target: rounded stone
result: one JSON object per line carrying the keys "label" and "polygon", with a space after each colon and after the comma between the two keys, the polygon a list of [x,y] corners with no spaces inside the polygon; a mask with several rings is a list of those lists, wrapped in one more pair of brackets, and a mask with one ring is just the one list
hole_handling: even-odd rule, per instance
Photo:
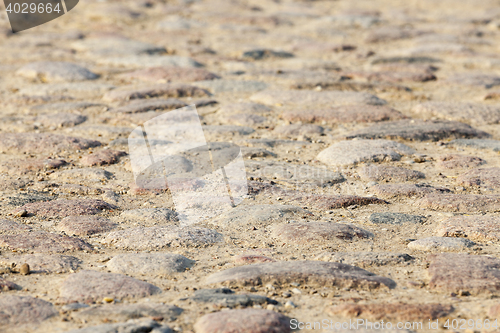
{"label": "rounded stone", "polygon": [[97,216],[88,216],[84,215],[82,216],[70,216],[66,217],[59,222],[57,226],[58,229],[70,235],[86,236],[91,235],[102,233],[110,231],[117,226],[109,220],[105,218]]}
{"label": "rounded stone", "polygon": [[461,238],[437,237],[429,237],[410,242],[407,247],[414,250],[427,251],[451,252],[458,251],[464,251],[476,245],[475,243],[469,240]]}
{"label": "rounded stone", "polygon": [[367,165],[363,166],[359,172],[360,176],[364,179],[374,181],[396,181],[400,182],[419,179],[425,178],[425,174],[421,172],[404,168],[385,165]]}
{"label": "rounded stone", "polygon": [[51,317],[58,315],[58,312],[52,304],[46,301],[28,296],[2,295],[0,298],[0,323],[3,325],[14,325],[37,324]]}
{"label": "rounded stone", "polygon": [[114,299],[133,298],[137,298],[149,296],[156,294],[161,293],[160,288],[146,282],[142,281],[120,274],[104,273],[96,271],[84,270],[70,275],[65,279],[60,288],[60,297],[62,301],[68,303],[76,301],[79,302],[91,302],[100,300],[106,297],[113,297]]}
{"label": "rounded stone", "polygon": [[351,240],[356,239],[365,239],[375,237],[372,233],[368,231],[351,224],[336,223],[330,222],[308,222],[306,223],[289,223],[278,225],[273,229],[273,236],[283,241],[291,243],[301,243],[330,242],[335,239]]}
{"label": "rounded stone", "polygon": [[38,78],[45,82],[69,82],[89,80],[93,80],[98,78],[98,75],[79,65],[73,63],[65,62],[46,61],[44,62],[36,62],[25,65],[16,71],[16,74],[22,76],[32,79]]}
{"label": "rounded stone", "polygon": [[24,210],[31,214],[41,217],[60,217],[58,218],[77,215],[92,215],[100,213],[103,209],[112,210],[118,208],[115,206],[107,203],[101,200],[95,199],[80,199],[72,200],[60,199],[51,201],[30,203],[23,206],[15,210],[14,213],[20,210]]}
{"label": "rounded stone", "polygon": [[106,244],[112,245],[118,248],[140,250],[155,250],[167,247],[204,247],[223,242],[223,236],[219,233],[210,229],[196,227],[160,226],[155,227],[149,227],[133,228],[117,231],[113,231],[108,234],[102,242]]}
{"label": "rounded stone", "polygon": [[273,311],[258,309],[241,309],[236,310],[232,310],[217,312],[205,315],[198,319],[194,326],[195,333],[209,333],[213,332],[224,333],[238,332],[243,333],[262,333],[266,332],[273,333],[287,333],[291,332],[290,323],[290,319],[283,315]]}
{"label": "rounded stone", "polygon": [[415,153],[413,149],[403,144],[387,140],[353,140],[351,141],[342,141],[334,144],[322,151],[317,156],[318,160],[328,165],[335,166],[351,165],[363,162],[399,161],[403,155],[411,155]]}
{"label": "rounded stone", "polygon": [[130,253],[114,256],[107,264],[107,266],[113,273],[146,275],[167,275],[178,272],[183,272],[194,264],[196,262],[178,254],[164,253]]}
{"label": "rounded stone", "polygon": [[270,283],[284,284],[297,283],[304,283],[309,286],[332,287],[373,290],[379,288],[393,288],[397,285],[393,280],[379,276],[357,267],[335,262],[307,261],[279,261],[277,262],[247,265],[228,269],[209,275],[205,280],[205,284],[221,284],[229,286],[234,285],[248,286],[249,285],[262,285]]}

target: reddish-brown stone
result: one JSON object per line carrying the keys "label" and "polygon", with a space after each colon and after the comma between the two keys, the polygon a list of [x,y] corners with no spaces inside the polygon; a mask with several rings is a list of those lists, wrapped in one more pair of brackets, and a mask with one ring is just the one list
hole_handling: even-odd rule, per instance
{"label": "reddish-brown stone", "polygon": [[463,168],[467,168],[476,167],[487,162],[480,158],[475,156],[471,156],[452,154],[448,154],[446,155],[442,155],[437,157],[438,163],[435,163],[437,167],[448,169]]}
{"label": "reddish-brown stone", "polygon": [[398,320],[402,321],[419,320],[433,320],[447,316],[455,310],[451,305],[433,304],[416,304],[394,303],[376,303],[374,304],[345,304],[337,306],[327,307],[326,312],[330,315],[339,315],[348,318],[361,318],[378,321],[381,320]]}
{"label": "reddish-brown stone", "polygon": [[127,73],[121,74],[117,77],[124,79],[137,79],[143,81],[162,83],[169,82],[189,82],[207,80],[212,80],[220,77],[206,70],[198,68],[169,67],[153,67],[151,68],[143,69]]}
{"label": "reddish-brown stone", "polygon": [[98,166],[114,164],[118,162],[120,157],[126,155],[126,152],[108,149],[106,150],[102,150],[98,152],[88,155],[84,156],[80,161],[83,165],[88,166]]}
{"label": "reddish-brown stone", "polygon": [[92,250],[92,246],[78,238],[60,235],[58,234],[40,231],[38,232],[27,232],[15,235],[8,235],[0,236],[0,246],[20,250],[30,250],[41,253],[54,252],[59,253],[69,251],[79,251],[83,250],[90,251]]}
{"label": "reddish-brown stone", "polygon": [[433,254],[428,257],[430,264],[428,272],[430,277],[429,288],[443,292],[454,293],[458,293],[462,291],[468,292],[473,295],[482,294],[500,294],[500,260],[492,257],[463,254]]}
{"label": "reddish-brown stone", "polygon": [[198,319],[194,326],[195,333],[236,333],[287,333],[291,332],[290,323],[290,319],[283,315],[273,311],[258,309],[239,309],[235,310],[222,311],[208,314]]}
{"label": "reddish-brown stone", "polygon": [[101,146],[100,142],[86,139],[46,133],[0,133],[0,151],[2,151],[16,154],[27,153],[41,153],[45,154],[56,153],[67,150],[82,150],[87,148]]}
{"label": "reddish-brown stone", "polygon": [[16,209],[13,213],[25,210],[28,214],[32,214],[41,217],[63,217],[75,215],[92,215],[100,213],[103,209],[112,210],[118,208],[118,207],[97,199],[80,199],[72,200],[58,199],[60,200],[30,203]]}
{"label": "reddish-brown stone", "polygon": [[325,122],[330,124],[341,123],[361,123],[387,121],[404,119],[408,118],[398,111],[386,106],[382,106],[359,104],[352,104],[354,105],[349,105],[334,107],[329,109],[321,108],[315,108],[304,110],[293,110],[283,111],[282,118],[289,121],[295,122],[299,121],[311,123],[320,123]]}

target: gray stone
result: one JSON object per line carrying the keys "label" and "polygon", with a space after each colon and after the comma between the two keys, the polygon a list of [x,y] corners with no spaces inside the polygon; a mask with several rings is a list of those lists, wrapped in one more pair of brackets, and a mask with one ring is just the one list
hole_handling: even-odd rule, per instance
{"label": "gray stone", "polygon": [[264,117],[254,114],[229,114],[231,115],[222,116],[220,120],[224,123],[237,125],[242,126],[255,126],[263,123],[267,121],[268,119]]}
{"label": "gray stone", "polygon": [[[44,201],[49,201],[54,200],[58,197],[43,195],[22,193],[22,192],[12,196],[5,196],[8,205],[16,206],[20,206],[29,203]],[[21,187],[25,187],[27,183],[21,182],[13,182],[13,184],[8,183],[3,180],[5,179],[0,178],[0,183],[2,188],[13,189],[17,189]],[[15,187],[10,185],[14,184],[18,185]],[[13,178],[10,175],[9,178]]]}
{"label": "gray stone", "polygon": [[381,82],[386,84],[389,88],[388,82],[390,84],[395,84],[403,82],[423,82],[432,81],[436,80],[436,76],[432,72],[426,71],[421,71],[419,72],[415,70],[406,72],[402,71],[397,71],[390,70],[386,71],[366,72],[351,72],[347,75],[356,79],[360,78],[380,85]]}
{"label": "gray stone", "polygon": [[347,105],[330,108],[319,108],[295,110],[287,110],[283,112],[282,117],[283,119],[294,122],[299,121],[310,123],[321,123],[325,122],[329,124],[346,123],[360,123],[401,120],[408,118],[398,111],[386,106],[358,104],[354,104],[352,105]]}
{"label": "gray stone", "polygon": [[124,113],[138,113],[152,111],[168,111],[180,108],[188,105],[184,102],[176,99],[171,98],[167,99],[154,99],[138,100],[134,100],[124,106],[118,107],[111,110],[111,112]]}
{"label": "gray stone", "polygon": [[120,78],[127,79],[137,79],[143,81],[162,83],[171,82],[189,82],[198,81],[219,79],[220,77],[204,69],[199,68],[179,67],[174,67],[152,67],[144,69],[140,69],[135,71],[119,75]]}
{"label": "gray stone", "polygon": [[22,96],[48,97],[49,96],[66,96],[82,98],[95,98],[101,96],[108,91],[115,88],[115,86],[110,84],[93,82],[81,81],[83,82],[56,83],[38,84],[25,86],[18,90],[18,94]]}
{"label": "gray stone", "polygon": [[218,80],[197,81],[194,84],[199,87],[206,89],[215,94],[224,93],[247,93],[254,92],[266,89],[269,86],[265,83],[260,81],[247,81],[218,79]]}
{"label": "gray stone", "polygon": [[202,67],[202,64],[189,57],[165,55],[144,55],[128,55],[120,57],[108,57],[96,59],[96,62],[101,65],[133,68],[158,67],[186,67],[191,68]]}
{"label": "gray stone", "polygon": [[73,127],[82,123],[86,121],[87,117],[82,115],[69,113],[56,113],[54,114],[46,114],[34,117],[31,119],[26,121],[26,123],[31,122],[35,125],[39,127],[43,126],[44,127]]}
{"label": "gray stone", "polygon": [[73,63],[44,61],[45,62],[36,62],[25,65],[16,71],[17,75],[32,79],[38,78],[44,82],[69,82],[89,80],[97,79],[98,75],[90,71],[86,68]]}
{"label": "gray stone", "polygon": [[58,103],[46,103],[30,107],[30,112],[35,113],[59,112],[67,112],[82,111],[94,107],[99,107],[103,108],[106,106],[103,104],[88,102],[60,102]]}
{"label": "gray stone", "polygon": [[0,324],[5,325],[14,325],[37,324],[47,319],[57,315],[58,313],[54,306],[50,303],[46,301],[28,296],[2,295],[0,298]]}
{"label": "gray stone", "polygon": [[263,139],[252,139],[246,140],[247,144],[251,147],[260,147],[265,148],[280,147],[284,147],[291,148],[291,146],[296,149],[310,145],[311,145],[311,142],[305,141],[286,140],[274,139],[269,139],[265,138]]}
{"label": "gray stone", "polygon": [[412,108],[412,111],[426,117],[437,117],[441,119],[458,121],[475,125],[496,124],[500,123],[500,107],[496,106],[477,103],[440,102],[424,102],[426,103],[419,104]]}
{"label": "gray stone", "polygon": [[147,317],[164,318],[161,320],[170,321],[175,321],[183,311],[182,309],[174,305],[147,302],[149,303],[135,304],[108,304],[89,307],[84,310],[71,314],[80,320],[93,320],[99,318],[111,319],[114,321],[123,321]]}
{"label": "gray stone", "polygon": [[103,100],[112,102],[115,101],[125,101],[137,99],[143,99],[160,97],[165,98],[174,97],[172,98],[187,97],[202,97],[211,95],[206,90],[193,86],[181,84],[167,84],[159,84],[151,86],[141,87],[138,88],[134,86],[124,86],[111,91],[107,93],[103,96]]}
{"label": "gray stone", "polygon": [[83,262],[79,259],[72,256],[53,254],[26,254],[19,256],[11,256],[6,258],[0,259],[5,265],[9,265],[14,262],[18,268],[25,263],[29,265],[31,273],[67,273],[76,271]]}
{"label": "gray stone", "polygon": [[247,135],[251,134],[256,131],[250,127],[239,126],[231,125],[205,125],[201,127],[203,128],[203,130],[206,135],[218,135],[216,134],[225,135]]}
{"label": "gray stone", "polygon": [[326,252],[317,256],[315,260],[331,262],[337,262],[357,266],[363,268],[371,266],[381,266],[404,263],[413,260],[414,258],[407,254],[403,253],[381,252]]}
{"label": "gray stone", "polygon": [[[4,279],[0,277],[0,290],[2,290],[4,292],[14,290],[20,290],[23,288],[22,287],[10,281]],[[11,272],[10,268],[5,268],[5,267],[1,270],[5,273]]]}
{"label": "gray stone", "polygon": [[82,125],[66,129],[66,132],[76,135],[97,138],[101,139],[102,137],[110,139],[115,138],[122,136],[128,136],[132,132],[133,128],[129,127],[124,127],[101,125]]}
{"label": "gray stone", "polygon": [[309,135],[319,135],[324,132],[324,128],[320,126],[311,124],[293,124],[291,125],[287,125],[277,126],[273,131],[275,135],[286,137],[308,136]]}
{"label": "gray stone", "polygon": [[75,301],[88,303],[87,302],[101,301],[105,297],[109,297],[114,299],[135,298],[150,296],[161,292],[160,288],[148,283],[120,274],[105,273],[89,270],[84,270],[77,273],[69,275],[64,281],[59,289],[60,297],[63,302],[70,303]]}
{"label": "gray stone", "polygon": [[0,151],[14,153],[14,154],[31,153],[39,153],[44,154],[57,153],[66,150],[83,150],[92,147],[96,147],[101,145],[101,143],[97,141],[61,135],[42,133],[0,133]]}
{"label": "gray stone", "polygon": [[334,172],[324,168],[320,168],[307,165],[296,165],[288,163],[269,161],[246,161],[245,164],[247,172],[247,176],[251,176],[271,181],[284,182],[291,185],[304,186],[308,184],[312,184],[319,187],[328,186],[344,182],[345,178],[338,172]]}
{"label": "gray stone", "polygon": [[409,39],[426,33],[424,31],[408,28],[406,27],[402,28],[391,26],[385,26],[375,29],[371,29],[369,33],[365,38],[365,42],[369,43],[373,43],[386,42],[404,39]]}
{"label": "gray stone", "polygon": [[195,291],[194,296],[189,297],[188,299],[198,303],[209,303],[228,308],[241,307],[249,307],[255,305],[278,304],[278,302],[267,297],[255,294],[235,294],[235,292],[228,288],[217,288],[215,289],[203,289]]}
{"label": "gray stone", "polygon": [[151,319],[132,319],[124,323],[109,324],[105,324],[67,331],[66,333],[138,333],[142,332],[157,333],[171,333],[175,332],[168,327],[169,326],[162,325],[155,321]]}
{"label": "gray stone", "polygon": [[479,149],[486,149],[494,151],[500,151],[500,140],[477,139],[457,139],[450,142],[449,141],[449,145],[454,146],[463,147],[467,147]]}
{"label": "gray stone", "polygon": [[122,249],[147,250],[153,250],[168,247],[206,247],[223,241],[223,236],[219,233],[210,229],[193,227],[185,227],[169,226],[159,227],[148,227],[132,228],[119,231],[114,231],[108,234],[102,242]]}
{"label": "gray stone", "polygon": [[374,59],[371,63],[374,64],[390,64],[395,63],[410,64],[433,63],[441,62],[441,60],[437,58],[421,56],[395,56],[397,57],[378,58]]}
{"label": "gray stone", "polygon": [[410,155],[416,153],[413,149],[403,144],[387,140],[353,140],[351,141],[342,141],[334,144],[322,151],[317,156],[318,160],[328,165],[333,166],[353,165],[363,162],[378,162],[386,160],[391,161],[396,161],[400,160],[402,155]]}
{"label": "gray stone", "polygon": [[260,157],[275,157],[278,156],[274,153],[265,149],[261,148],[252,148],[242,147],[241,150],[243,158],[247,159],[251,158]]}
{"label": "gray stone", "polygon": [[227,211],[213,219],[210,223],[226,229],[228,228],[248,230],[249,227],[254,226],[258,228],[263,227],[280,222],[283,222],[295,219],[300,219],[304,217],[313,217],[312,213],[297,206],[285,205],[240,205],[228,211]]}
{"label": "gray stone", "polygon": [[310,244],[320,242],[330,242],[336,239],[348,240],[373,238],[375,236],[370,232],[351,224],[327,222],[296,222],[277,225],[273,230],[273,237],[277,238],[281,241],[296,244]]}
{"label": "gray stone", "polygon": [[386,122],[374,125],[370,127],[352,132],[346,135],[345,138],[350,139],[356,138],[365,139],[399,139],[419,141],[424,141],[429,140],[436,141],[444,139],[473,138],[483,138],[490,137],[490,134],[473,128],[468,125],[455,121],[433,120],[400,120],[402,121]]}
{"label": "gray stone", "polygon": [[452,83],[464,85],[475,86],[482,87],[488,89],[492,87],[500,85],[500,76],[489,74],[464,73],[463,73],[459,73],[451,75],[447,79],[443,81],[447,83]]}
{"label": "gray stone", "polygon": [[84,308],[88,308],[89,306],[89,305],[81,303],[75,302],[77,303],[72,303],[64,305],[63,305],[61,309],[64,311],[75,311]]}
{"label": "gray stone", "polygon": [[363,166],[359,172],[361,178],[368,180],[375,181],[396,181],[400,182],[404,181],[415,180],[425,178],[425,175],[421,172],[404,168],[385,165],[367,165]]}
{"label": "gray stone", "polygon": [[372,213],[369,218],[369,222],[376,224],[389,224],[400,225],[405,223],[409,223],[420,224],[424,222],[426,218],[423,216],[405,214],[401,213],[385,212],[383,213]]}
{"label": "gray stone", "polygon": [[97,168],[77,168],[73,169],[69,169],[56,172],[52,173],[49,177],[52,179],[61,181],[61,180],[70,182],[72,181],[76,181],[80,183],[83,180],[90,180],[99,181],[111,179],[113,176],[113,174],[103,169]]}
{"label": "gray stone", "polygon": [[285,203],[310,207],[319,210],[327,210],[350,207],[351,206],[359,206],[373,204],[379,204],[388,203],[383,200],[373,197],[363,197],[352,195],[339,195],[317,194],[310,194],[306,192],[290,190],[276,186],[257,182],[248,183],[250,194],[255,195],[262,194],[268,201],[270,197],[272,197]]}
{"label": "gray stone", "polygon": [[274,106],[277,104],[288,105],[307,106],[307,107],[324,105],[331,106],[336,106],[352,104],[360,104],[383,105],[387,103],[385,101],[373,95],[367,93],[361,92],[331,91],[320,91],[297,90],[281,91],[265,90],[251,96],[250,99],[253,102]]}
{"label": "gray stone", "polygon": [[82,199],[70,200],[61,199],[53,201],[29,203],[15,210],[14,213],[24,210],[29,214],[32,214],[41,217],[56,217],[61,218],[74,215],[92,215],[100,213],[103,210],[112,210],[118,208],[115,206],[107,203],[101,200],[95,199]]}
{"label": "gray stone", "polygon": [[248,114],[265,115],[269,114],[272,110],[268,107],[264,105],[255,103],[232,103],[224,105],[220,108],[218,112],[222,114],[234,114],[243,113]]}
{"label": "gray stone", "polygon": [[205,281],[206,284],[243,285],[256,285],[274,283],[285,285],[289,284],[293,282],[300,283],[305,283],[309,286],[331,287],[359,289],[366,289],[371,290],[385,287],[394,288],[396,283],[390,279],[381,277],[357,267],[339,263],[334,263],[314,261],[281,261],[278,262],[248,265],[232,268],[215,273],[207,277]]}
{"label": "gray stone", "polygon": [[107,267],[114,273],[148,275],[168,275],[177,272],[183,272],[194,264],[195,261],[189,259],[181,255],[168,253],[129,253],[114,256],[107,264]]}
{"label": "gray stone", "polygon": [[268,49],[254,49],[256,50],[252,50],[243,52],[242,57],[244,59],[259,60],[275,58],[289,58],[293,57],[293,54],[288,52],[280,51],[276,51]]}
{"label": "gray stone", "polygon": [[177,213],[167,208],[144,208],[142,209],[136,209],[123,211],[120,216],[120,217],[125,219],[145,221],[152,221],[156,224],[176,224],[178,221]]}
{"label": "gray stone", "polygon": [[206,23],[200,22],[199,21],[186,19],[176,15],[175,16],[171,16],[158,22],[156,26],[159,30],[172,32],[177,31],[197,29],[206,27]]}
{"label": "gray stone", "polygon": [[[439,43],[428,43],[423,45],[410,48],[402,51],[402,53],[411,55],[428,54],[434,54],[439,53],[448,54],[455,55],[453,54],[464,55],[469,55],[473,52],[471,49],[461,44],[455,43]],[[457,78],[457,83],[460,83],[460,78]]]}
{"label": "gray stone", "polygon": [[437,237],[429,237],[413,241],[408,244],[408,248],[414,250],[440,252],[444,252],[465,251],[470,248],[477,244],[469,240],[461,238]]}
{"label": "gray stone", "polygon": [[71,47],[76,50],[81,52],[85,52],[97,55],[101,58],[104,56],[121,56],[128,55],[151,54],[159,54],[167,52],[164,47],[158,46],[151,44],[119,37],[107,37],[105,38],[95,38],[79,40],[71,43]]}

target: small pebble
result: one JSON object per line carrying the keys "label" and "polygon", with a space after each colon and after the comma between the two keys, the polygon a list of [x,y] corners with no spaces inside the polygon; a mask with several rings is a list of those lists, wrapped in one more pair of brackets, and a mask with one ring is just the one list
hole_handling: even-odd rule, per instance
{"label": "small pebble", "polygon": [[26,275],[30,274],[30,267],[27,263],[23,263],[25,264],[22,264],[19,271],[21,275]]}
{"label": "small pebble", "polygon": [[24,217],[28,216],[28,212],[25,210],[21,210],[13,214],[16,217]]}

